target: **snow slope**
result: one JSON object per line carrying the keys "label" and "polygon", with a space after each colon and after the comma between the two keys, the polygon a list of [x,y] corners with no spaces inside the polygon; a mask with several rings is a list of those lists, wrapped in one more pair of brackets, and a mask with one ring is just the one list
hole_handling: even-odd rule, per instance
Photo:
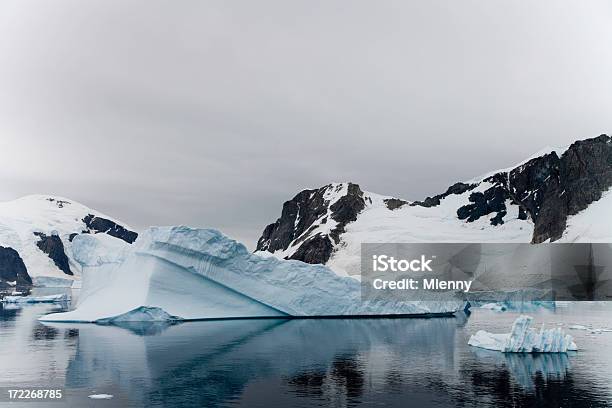
{"label": "snow slope", "polygon": [[332,255],[326,265],[342,276],[359,276],[361,267],[360,262],[361,243],[459,242],[479,242],[518,243],[530,241],[533,230],[533,223],[529,220],[518,220],[519,208],[507,201],[508,213],[504,218],[505,224],[493,227],[490,223],[495,214],[490,214],[470,223],[457,219],[456,209],[468,202],[469,195],[476,191],[483,191],[490,187],[490,183],[483,183],[474,190],[458,195],[451,195],[442,200],[440,205],[435,207],[426,207],[405,205],[394,210],[389,210],[383,200],[392,198],[365,192],[366,206],[356,221],[348,224],[336,251]]}
{"label": "snow slope", "polygon": [[594,202],[586,209],[568,218],[568,224],[567,228],[559,242],[573,242],[608,243],[612,242],[612,190],[608,190],[603,194],[602,198]]}
{"label": "snow slope", "polygon": [[[26,266],[28,274],[36,281],[36,277],[50,277],[66,279],[79,279],[81,267],[74,259],[72,252],[72,244],[69,239],[71,234],[79,234],[85,231],[94,232],[84,223],[84,218],[91,214],[119,225],[120,223],[101,213],[72,200],[56,196],[44,195],[30,195],[12,201],[0,203],[0,246],[13,248],[17,251]],[[42,233],[48,236],[56,235],[60,238],[64,248],[64,252],[68,259],[70,269],[73,275],[69,275],[62,271],[50,257],[36,245],[40,238],[36,233]],[[113,240],[121,240],[113,237]]]}
{"label": "snow slope", "polygon": [[183,227],[153,227],[142,234],[121,263],[109,268],[106,261],[90,253],[105,253],[106,244],[94,236],[80,236],[74,239],[75,258],[84,265],[84,288],[78,307],[74,311],[44,316],[41,321],[81,321],[92,322],[127,314],[133,311],[137,313],[142,307],[162,309],[167,314],[182,319],[201,319],[251,317],[377,315],[395,315],[453,313],[463,308],[463,301],[441,297],[441,301],[419,301],[409,302],[392,299],[361,300],[361,286],[353,279],[340,277],[325,266],[262,257],[249,253],[245,247],[214,230]]}

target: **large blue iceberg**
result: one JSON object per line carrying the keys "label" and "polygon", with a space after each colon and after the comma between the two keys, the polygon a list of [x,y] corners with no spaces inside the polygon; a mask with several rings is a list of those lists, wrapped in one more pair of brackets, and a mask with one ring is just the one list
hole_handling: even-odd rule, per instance
{"label": "large blue iceberg", "polygon": [[[408,315],[426,315],[451,314],[463,308],[463,301],[446,296],[437,301],[406,301],[391,299],[362,300],[360,283],[353,278],[341,277],[323,265],[313,265],[251,254],[243,245],[212,229],[198,229],[182,227],[153,227],[141,235],[132,247],[120,247],[95,235],[79,235],[73,241],[74,258],[83,266],[83,286],[77,307],[73,311],[42,316],[42,321],[67,321],[94,322],[115,317],[137,311],[143,307],[162,309],[168,315],[182,320],[228,318]],[[149,317],[157,314],[141,314]]]}

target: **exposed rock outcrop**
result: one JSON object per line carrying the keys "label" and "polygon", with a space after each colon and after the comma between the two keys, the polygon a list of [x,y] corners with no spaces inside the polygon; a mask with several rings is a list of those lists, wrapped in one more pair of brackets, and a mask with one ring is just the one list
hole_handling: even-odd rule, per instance
{"label": "exposed rock outcrop", "polygon": [[503,178],[500,173],[483,180],[494,185],[483,192],[473,192],[469,197],[470,204],[460,207],[457,211],[457,215],[459,219],[464,219],[470,222],[474,221],[483,216],[495,213],[497,214],[491,220],[491,225],[499,225],[504,223],[503,218],[507,213],[506,202],[510,197],[505,187]]}
{"label": "exposed rock outcrop", "polygon": [[436,195],[432,197],[428,197],[422,201],[415,201],[410,204],[415,207],[416,205],[426,207],[432,207],[440,205],[441,200],[452,194],[462,194],[477,187],[478,184],[471,184],[459,182],[450,186],[444,193]]}
{"label": "exposed rock outcrop", "polygon": [[389,210],[394,210],[402,207],[403,206],[408,204],[408,202],[407,201],[395,198],[391,198],[389,199],[385,199],[383,200],[385,204]]}
{"label": "exposed rock outcrop", "polygon": [[88,214],[83,220],[88,229],[88,232],[97,233],[105,233],[114,237],[121,239],[130,244],[134,242],[138,236],[136,232],[128,230],[122,226],[108,219],[96,216],[92,214]]}
{"label": "exposed rock outcrop", "polygon": [[18,285],[32,285],[32,280],[27,271],[27,269],[22,259],[16,250],[12,248],[0,246],[0,286],[2,282],[14,282]]}
{"label": "exposed rock outcrop", "polygon": [[49,257],[61,271],[68,275],[73,275],[69,265],[69,260],[65,252],[63,243],[58,235],[53,234],[49,236],[41,232],[37,232],[33,233],[40,238],[36,244],[38,248],[49,256]]}
{"label": "exposed rock outcrop", "polygon": [[[340,236],[345,230],[347,224],[357,219],[357,215],[365,208],[365,201],[363,193],[357,184],[346,183],[344,184],[331,184],[318,189],[304,190],[299,193],[291,200],[284,203],[281,216],[276,222],[267,226],[257,244],[257,250],[273,252],[287,250],[291,244],[300,244],[298,249],[286,258],[300,260],[311,264],[325,263],[330,258],[334,245],[340,241]],[[334,223],[327,233],[316,233],[319,226]]]}
{"label": "exposed rock outcrop", "polygon": [[540,243],[548,240],[555,241],[562,237],[567,224],[567,218],[587,208],[589,204],[600,199],[605,191],[612,187],[612,137],[605,135],[573,143],[560,157],[554,152],[535,158],[508,172],[501,172],[484,180],[494,185],[483,193],[475,193],[470,196],[471,204],[460,207],[457,211],[458,218],[471,222],[485,215],[496,212],[496,216],[491,220],[491,224],[496,225],[502,223],[506,210],[505,203],[508,198],[520,207],[519,218],[524,219],[528,216],[534,223],[533,243]]}

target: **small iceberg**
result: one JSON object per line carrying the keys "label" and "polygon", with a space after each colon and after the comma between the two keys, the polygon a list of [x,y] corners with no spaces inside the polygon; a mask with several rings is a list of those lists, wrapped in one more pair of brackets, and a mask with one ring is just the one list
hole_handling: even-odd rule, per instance
{"label": "small iceberg", "polygon": [[482,309],[486,309],[495,311],[499,311],[499,312],[508,310],[506,309],[508,308],[504,305],[500,303],[486,303],[479,307]]}
{"label": "small iceberg", "polygon": [[17,304],[32,303],[59,303],[66,302],[70,300],[69,296],[65,294],[56,294],[58,295],[36,296],[5,296],[0,302],[7,303]]}
{"label": "small iceberg", "polygon": [[88,398],[98,400],[108,399],[112,399],[113,397],[113,395],[109,394],[91,394],[93,395],[89,395]]}
{"label": "small iceberg", "polygon": [[533,318],[525,315],[521,315],[514,322],[512,328],[511,333],[501,334],[497,334],[491,333],[481,330],[470,337],[468,344],[472,346],[507,353],[564,353],[568,351],[576,351],[577,347],[573,340],[572,335],[564,334],[560,327],[549,329],[545,329],[543,324],[539,331],[530,328]]}
{"label": "small iceberg", "polygon": [[568,329],[573,330],[578,330],[587,331],[592,334],[601,334],[605,332],[612,332],[612,329],[606,328],[598,328],[592,327],[590,324],[588,327],[583,325],[578,324],[575,324],[568,326]]}
{"label": "small iceberg", "polygon": [[123,314],[109,318],[99,319],[95,321],[95,323],[102,324],[116,324],[136,322],[173,322],[183,320],[179,317],[170,315],[165,311],[162,308],[154,307],[141,306]]}

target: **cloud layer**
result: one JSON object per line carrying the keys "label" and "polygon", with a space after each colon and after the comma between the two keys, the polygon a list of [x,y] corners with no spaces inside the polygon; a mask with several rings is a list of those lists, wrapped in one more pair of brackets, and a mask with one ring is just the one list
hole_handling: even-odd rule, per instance
{"label": "cloud layer", "polygon": [[612,7],[608,1],[577,2],[569,1],[512,2],[492,1],[285,1],[53,1],[6,0],[0,4],[0,196],[5,200],[29,193],[52,193],[67,196],[109,213],[137,227],[165,224],[184,224],[216,227],[252,246],[263,227],[278,216],[282,203],[301,189],[338,181],[354,181],[367,190],[416,200],[444,190],[448,184],[515,163],[546,145],[561,145],[610,131],[612,98]]}

